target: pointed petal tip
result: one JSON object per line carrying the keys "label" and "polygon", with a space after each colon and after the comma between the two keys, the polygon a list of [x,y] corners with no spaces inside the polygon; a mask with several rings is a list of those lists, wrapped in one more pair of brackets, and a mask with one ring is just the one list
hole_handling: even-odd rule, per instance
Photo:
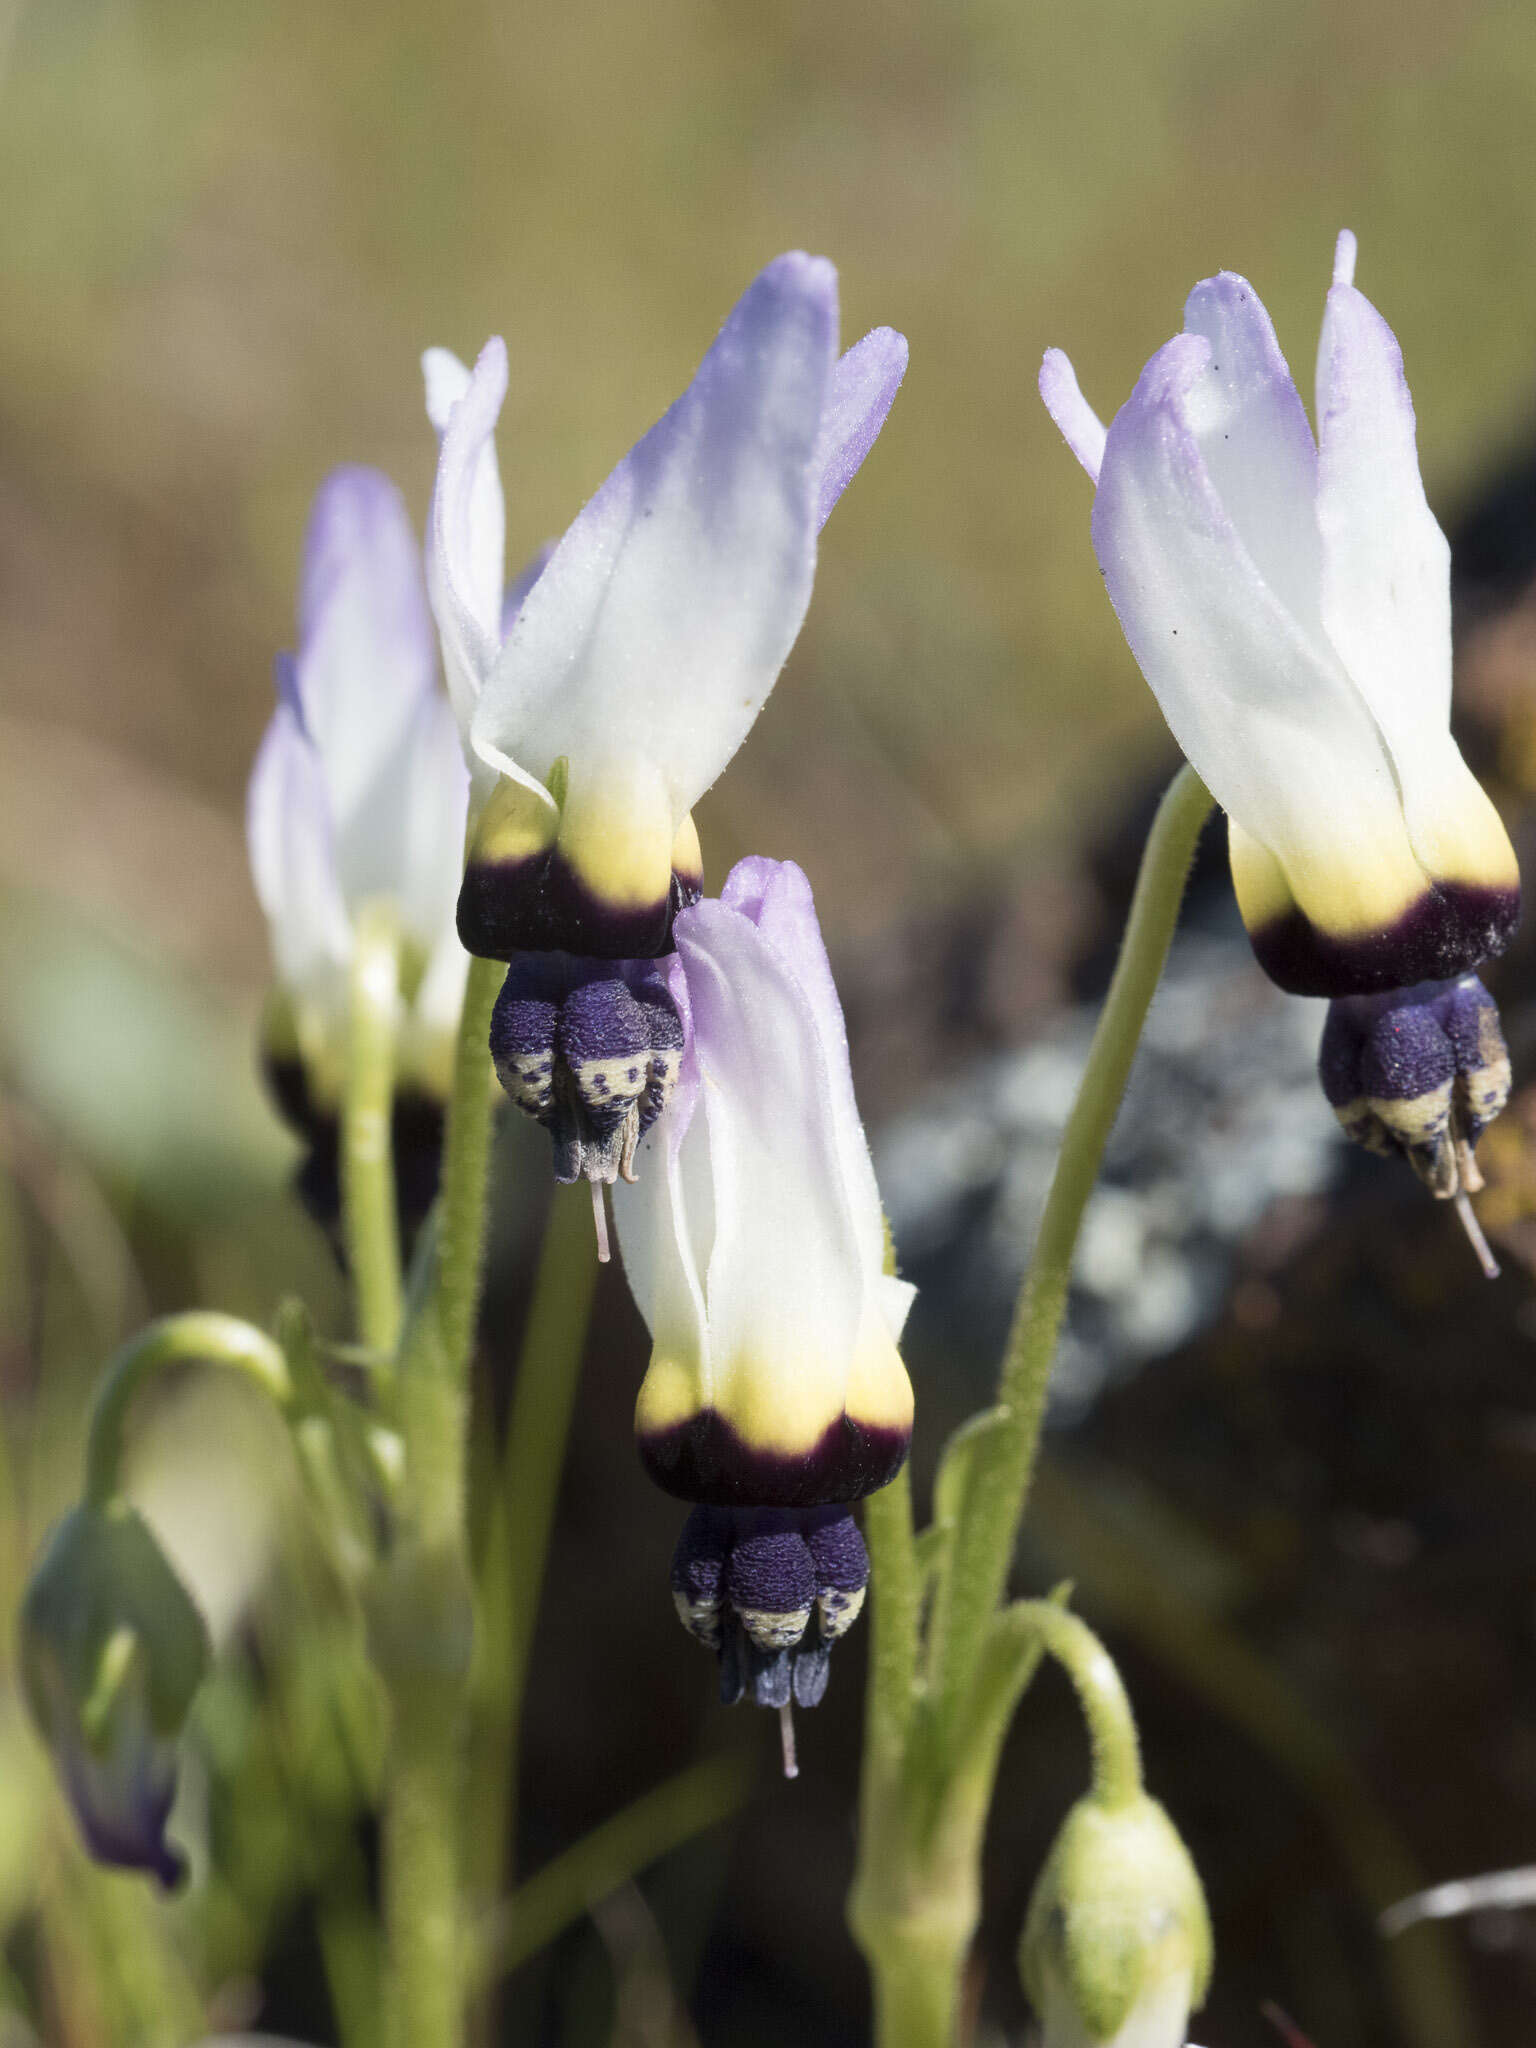
{"label": "pointed petal tip", "polygon": [[1039,393],[1056,426],[1090,478],[1097,484],[1108,434],[1103,423],[1083,395],[1070,360],[1062,349],[1051,347],[1045,351],[1038,378]]}
{"label": "pointed petal tip", "polygon": [[835,304],[838,287],[838,274],[835,266],[829,259],[793,249],[772,260],[759,275],[758,283],[770,283],[778,288],[793,290],[805,296],[814,296],[829,300]]}
{"label": "pointed petal tip", "polygon": [[1333,283],[1353,287],[1358,249],[1357,238],[1353,230],[1346,228],[1340,231],[1336,243],[1332,276]]}

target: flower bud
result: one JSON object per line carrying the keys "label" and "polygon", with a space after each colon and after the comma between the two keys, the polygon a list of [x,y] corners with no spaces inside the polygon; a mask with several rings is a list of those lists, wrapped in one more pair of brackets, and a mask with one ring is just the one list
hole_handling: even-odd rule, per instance
{"label": "flower bud", "polygon": [[1435,1196],[1445,1200],[1482,1185],[1472,1154],[1476,1140],[1506,1104],[1511,1086],[1510,1065],[1496,1006],[1476,975],[1468,974],[1451,981],[1423,982],[1385,994],[1341,998],[1331,1004],[1319,1051],[1319,1076],[1325,1093],[1348,1137],[1382,1155],[1400,1151]]}
{"label": "flower bud", "polygon": [[204,1622],[144,1519],[123,1500],[101,1506],[83,1502],[56,1526],[27,1588],[19,1623],[20,1668],[29,1708],[47,1744],[89,1850],[102,1862],[150,1871],[168,1888],[183,1875],[183,1862],[163,1836],[175,1789],[178,1744],[190,1706],[208,1665],[209,1643]]}
{"label": "flower bud", "polygon": [[1087,1796],[1071,1810],[1053,1845],[1031,1900],[1020,1950],[1021,1975],[1042,2027],[1042,2048],[1185,2048],[1189,2011],[1204,1999],[1212,1963],[1211,1933],[1203,1893],[1192,1860],[1162,1806],[1143,1794],[1113,1808]]}

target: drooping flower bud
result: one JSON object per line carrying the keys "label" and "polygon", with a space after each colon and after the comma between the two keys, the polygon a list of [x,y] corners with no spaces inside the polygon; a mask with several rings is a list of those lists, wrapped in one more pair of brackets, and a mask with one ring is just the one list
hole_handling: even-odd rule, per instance
{"label": "drooping flower bud", "polygon": [[1476,1139],[1507,1103],[1511,1082],[1510,1065],[1496,1006],[1477,976],[1468,974],[1451,981],[1419,983],[1387,994],[1336,999],[1330,1006],[1318,1057],[1322,1088],[1347,1136],[1367,1149],[1385,1155],[1401,1152],[1436,1198],[1449,1199],[1482,1185],[1473,1155]]}
{"label": "drooping flower bud", "polygon": [[1019,1955],[1021,1975],[1042,2027],[1042,2048],[1185,2048],[1189,2011],[1203,2001],[1211,1972],[1213,1943],[1202,1888],[1187,1851],[1162,1806],[1143,1793],[1111,1806],[1089,1795],[1074,1805],[1055,1840],[1031,1899]]}
{"label": "drooping flower bud", "polygon": [[825,1694],[832,1644],[852,1626],[862,1608],[869,1575],[868,1553],[851,1511],[840,1507],[800,1510],[697,1507],[690,1513],[673,1557],[673,1600],[685,1628],[719,1656],[722,1703],[732,1705],[747,1695],[764,1708],[815,1707]]}
{"label": "drooping flower bud", "polygon": [[179,1741],[192,1701],[207,1668],[210,1644],[202,1618],[143,1518],[124,1500],[101,1506],[88,1502],[74,1508],[54,1530],[25,1594],[19,1625],[20,1668],[29,1708],[48,1746],[90,1853],[105,1863],[149,1871],[168,1887],[182,1877],[183,1861],[164,1839],[165,1824],[174,1797]]}
{"label": "drooping flower bud", "polygon": [[583,1177],[598,1185],[633,1180],[635,1148],[666,1105],[679,1072],[684,1044],[683,1024],[664,980],[665,968],[650,962],[601,963],[560,954],[533,954],[513,962],[492,1014],[490,1044],[499,1079],[514,1104],[549,1130],[554,1146],[556,1180],[566,1184]]}

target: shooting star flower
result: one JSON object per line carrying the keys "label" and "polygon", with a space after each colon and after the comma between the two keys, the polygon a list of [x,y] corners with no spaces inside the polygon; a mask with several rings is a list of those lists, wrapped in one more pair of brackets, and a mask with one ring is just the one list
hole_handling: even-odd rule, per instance
{"label": "shooting star flower", "polygon": [[1341,233],[1318,352],[1316,440],[1265,309],[1247,281],[1229,272],[1197,284],[1185,307],[1185,330],[1157,351],[1107,432],[1081,393],[1067,357],[1049,350],[1039,380],[1047,408],[1095,484],[1093,543],[1126,637],[1181,747],[1228,815],[1233,882],[1257,957],[1280,987],[1302,994],[1357,995],[1458,976],[1504,949],[1519,914],[1519,874],[1504,827],[1452,740],[1449,548],[1425,500],[1417,463],[1414,412],[1395,335],[1354,285],[1355,236]]}

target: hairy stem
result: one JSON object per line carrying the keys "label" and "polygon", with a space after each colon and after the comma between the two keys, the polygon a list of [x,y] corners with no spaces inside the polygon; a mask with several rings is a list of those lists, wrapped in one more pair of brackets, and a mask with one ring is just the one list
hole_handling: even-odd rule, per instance
{"label": "hairy stem", "polygon": [[1144,851],[1120,955],[1065,1130],[1031,1263],[1018,1301],[999,1376],[999,1423],[977,1443],[960,1509],[944,1619],[944,1637],[933,1646],[940,1728],[950,1728],[973,1675],[986,1628],[1004,1590],[1032,1472],[1079,1231],[1173,935],[1188,872],[1212,799],[1188,765],[1180,769],[1162,800]]}
{"label": "hairy stem", "polygon": [[484,1249],[492,1099],[488,1038],[490,1014],[505,971],[502,964],[472,959],[460,1021],[445,1139],[440,1221],[431,1284],[403,1339],[397,1386],[397,1418],[404,1451],[401,1527],[374,1606],[375,1654],[390,1695],[392,1719],[385,1783],[383,1891],[390,1978],[386,2010],[392,2048],[458,2048],[463,2036],[462,1905],[458,1854],[463,1726],[472,1632],[466,1518],[466,1444],[469,1376]]}

